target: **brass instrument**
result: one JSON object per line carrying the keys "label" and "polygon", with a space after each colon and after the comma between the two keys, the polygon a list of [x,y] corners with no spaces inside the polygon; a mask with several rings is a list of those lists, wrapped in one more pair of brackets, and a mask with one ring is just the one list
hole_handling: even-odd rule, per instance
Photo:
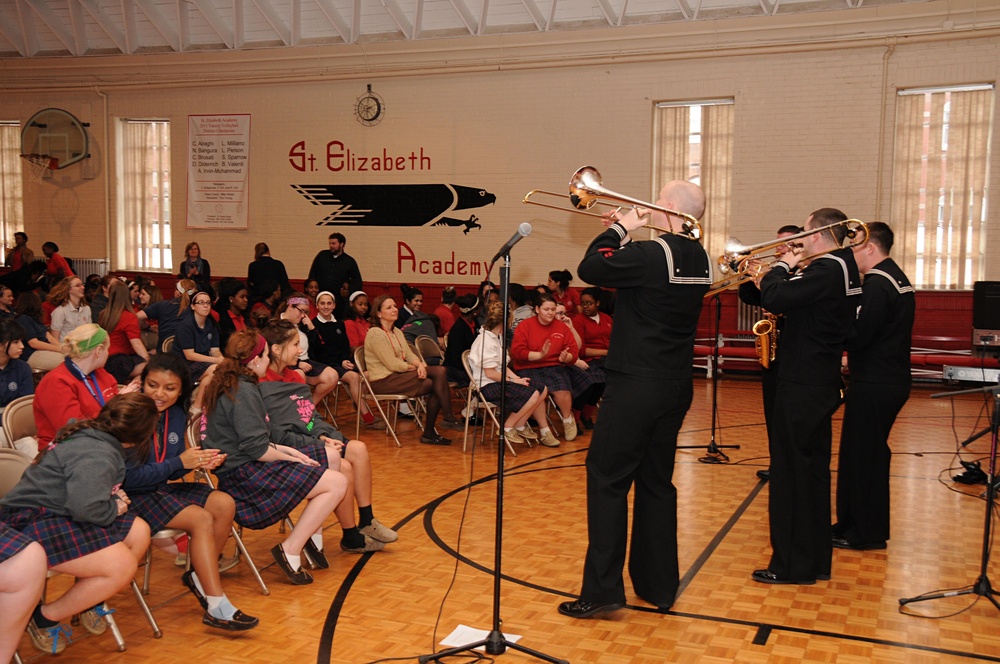
{"label": "brass instrument", "polygon": [[[593,166],[584,166],[574,173],[569,184],[569,194],[564,194],[538,189],[530,191],[523,197],[523,203],[600,217],[604,215],[588,211],[596,205],[603,205],[621,210],[624,203],[632,208],[645,208],[681,218],[683,223],[681,232],[677,233],[669,228],[664,228],[650,224],[643,226],[663,233],[676,234],[691,240],[699,240],[701,236],[701,228],[698,220],[691,215],[652,204],[617,193],[603,187],[600,173]],[[569,199],[572,209],[559,205],[531,200],[532,196],[544,196],[542,195]]]}
{"label": "brass instrument", "polygon": [[[778,251],[782,246],[793,247],[797,246],[795,241],[802,238],[843,226],[847,229],[846,236],[850,241],[838,248],[858,247],[868,243],[868,229],[865,223],[857,219],[849,219],[775,240],[747,246],[743,245],[735,238],[731,238],[726,244],[724,252],[717,260],[717,269],[724,276],[712,284],[705,297],[733,288],[763,275],[785,252]],[[831,249],[801,258],[800,264],[835,250]]]}
{"label": "brass instrument", "polygon": [[756,336],[755,343],[756,351],[759,362],[763,368],[769,368],[771,362],[776,359],[776,350],[778,337],[778,333],[776,316],[765,312],[765,317],[755,323],[752,328],[752,333]]}

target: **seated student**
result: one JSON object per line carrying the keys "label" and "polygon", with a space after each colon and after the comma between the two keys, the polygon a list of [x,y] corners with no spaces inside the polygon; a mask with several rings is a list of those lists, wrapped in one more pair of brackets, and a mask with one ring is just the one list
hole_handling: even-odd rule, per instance
{"label": "seated student", "polygon": [[187,316],[176,331],[172,351],[186,359],[192,380],[205,382],[209,381],[218,364],[222,362],[223,358],[219,348],[219,330],[211,315],[212,296],[209,292],[199,291],[191,299],[191,315]]}
{"label": "seated student", "polygon": [[[602,290],[596,287],[588,287],[581,292],[580,301],[582,312],[573,318],[574,327],[582,338],[580,358],[588,364],[588,369],[594,377],[596,384],[600,385],[598,399],[603,393],[603,386],[606,381],[604,370],[604,361],[608,352],[613,317],[600,311],[602,299]],[[585,429],[593,429],[593,419],[596,409],[593,404],[583,405],[581,421]]]}
{"label": "seated student", "polygon": [[8,286],[0,284],[0,318],[16,318],[17,314],[14,310],[14,291]]}
{"label": "seated student", "polygon": [[213,307],[218,317],[219,337],[219,349],[225,348],[228,339],[232,333],[254,326],[249,314],[249,306],[248,289],[240,280],[226,278],[218,282],[216,286],[217,298]]}
{"label": "seated student", "polygon": [[[118,382],[104,368],[108,355],[109,342],[107,332],[98,325],[92,323],[78,328],[64,338],[65,359],[62,363],[43,377],[36,390],[36,397],[33,402],[33,411],[38,430],[38,450],[46,449],[58,430],[72,419],[91,419],[97,416],[103,406],[118,393]],[[135,391],[137,385],[126,388]]]}
{"label": "seated student", "polygon": [[109,334],[110,349],[105,368],[119,383],[124,384],[139,376],[150,356],[141,338],[139,321],[133,310],[127,285],[119,281],[109,286],[109,304],[102,312],[98,322]]}
{"label": "seated student", "polygon": [[575,366],[579,351],[573,333],[567,325],[556,318],[557,305],[551,295],[538,293],[535,317],[523,321],[514,332],[510,350],[513,368],[520,376],[530,378],[534,386],[546,385],[559,409],[567,441],[575,440],[577,433],[576,419],[572,411],[572,398],[583,394],[594,383],[592,374]]}
{"label": "seated student", "polygon": [[92,322],[91,309],[84,299],[84,282],[78,277],[74,276],[65,278],[50,290],[47,301],[54,306],[51,316],[51,323],[50,328],[54,336],[61,341],[62,336],[82,325]]}
{"label": "seated student", "polygon": [[395,326],[401,330],[414,314],[422,309],[423,299],[423,294],[420,289],[412,287],[405,283],[400,286],[403,297],[403,306],[400,308],[398,317]]}
{"label": "seated student", "polygon": [[263,328],[269,320],[276,317],[278,307],[281,302],[282,290],[276,281],[266,277],[256,285],[252,298],[250,308],[250,315],[256,328]]}
{"label": "seated student", "polygon": [[131,452],[145,458],[158,417],[153,400],[141,394],[126,394],[111,399],[94,419],[83,419],[60,429],[51,448],[42,451],[25,471],[19,483],[0,501],[0,521],[43,545],[50,569],[76,577],[76,581],[60,598],[37,605],[27,628],[35,647],[44,652],[60,653],[71,633],[62,623],[78,613],[83,627],[92,633],[101,634],[107,629],[105,601],[130,583],[150,543],[149,525],[129,511],[130,498],[120,488],[125,476],[125,457]]}
{"label": "seated student", "polygon": [[136,314],[140,321],[147,320],[156,321],[158,338],[157,347],[157,352],[163,352],[163,341],[175,336],[177,330],[185,318],[190,315],[190,302],[197,290],[197,286],[193,280],[183,279],[176,284],[174,297],[170,300],[165,300],[150,304]]}
{"label": "seated student", "polygon": [[154,356],[144,369],[141,380],[143,393],[153,399],[159,414],[148,457],[144,459],[132,459],[126,463],[126,476],[123,486],[132,500],[132,511],[146,521],[154,534],[166,528],[185,530],[190,536],[188,554],[194,569],[182,575],[182,581],[195,596],[205,612],[201,621],[206,625],[227,631],[244,631],[257,627],[259,620],[236,609],[223,592],[219,573],[221,552],[230,535],[235,509],[234,500],[223,492],[212,490],[207,484],[178,481],[194,469],[214,470],[226,459],[224,454],[196,447],[186,448],[187,415],[193,389],[193,384],[184,360],[174,353],[162,353]]}
{"label": "seated student", "polygon": [[50,371],[61,364],[63,357],[62,349],[52,333],[48,332],[42,322],[41,307],[41,300],[35,291],[25,291],[20,294],[17,300],[16,311],[18,315],[16,319],[26,333],[23,358],[33,370],[44,371]]}
{"label": "seated student", "polygon": [[349,296],[349,306],[344,317],[344,324],[350,346],[353,349],[364,345],[365,336],[370,328],[370,323],[368,319],[369,311],[369,302],[365,291],[356,291]]}
{"label": "seated student", "polygon": [[309,357],[310,338],[318,342],[313,321],[308,317],[308,299],[301,294],[292,293],[279,308],[278,319],[290,321],[298,331],[301,350],[299,357],[299,362],[296,369],[301,371],[313,391],[312,400],[314,404],[318,404],[337,387],[339,376],[337,371],[323,363]]}
{"label": "seated student", "polygon": [[385,429],[385,423],[375,418],[367,403],[360,398],[360,389],[361,379],[354,364],[350,345],[344,322],[336,320],[334,316],[336,301],[333,295],[326,290],[317,295],[318,314],[312,321],[314,330],[310,344],[311,351],[318,361],[327,365],[336,370],[340,378],[348,387],[352,401],[362,409],[362,418],[368,426],[378,429]]}
{"label": "seated student", "polygon": [[569,284],[572,280],[572,274],[567,270],[557,270],[549,272],[547,286],[551,291],[553,298],[557,304],[561,303],[566,305],[567,313],[572,316],[580,312],[580,297],[577,290],[569,287]]}
{"label": "seated student", "polygon": [[372,325],[365,338],[365,357],[369,379],[373,390],[377,393],[403,394],[410,397],[427,396],[427,407],[425,427],[419,442],[426,444],[449,445],[451,440],[443,437],[436,431],[435,422],[439,413],[444,412],[442,427],[454,430],[464,430],[465,424],[454,417],[447,377],[443,366],[429,366],[422,362],[409,347],[401,331],[393,326],[399,313],[394,301],[389,295],[380,295],[375,298],[372,308]]}
{"label": "seated student", "polygon": [[[261,380],[260,388],[268,414],[272,440],[277,443],[300,449],[307,454],[309,446],[318,444],[326,446],[327,457],[341,457],[340,471],[348,479],[348,492],[335,511],[343,531],[341,549],[348,552],[359,553],[381,550],[385,544],[397,540],[397,534],[374,518],[372,510],[371,464],[366,445],[358,440],[347,440],[342,433],[318,416],[309,398],[309,391],[299,373],[290,369],[290,363],[297,362],[299,337],[295,328],[287,321],[273,321],[260,332],[269,343],[270,361],[268,370]],[[354,520],[354,500],[359,504],[360,524]]]}
{"label": "seated student", "polygon": [[469,379],[462,364],[461,356],[464,351],[470,349],[480,328],[478,320],[478,310],[480,302],[475,295],[465,294],[455,299],[460,314],[455,320],[448,334],[443,363],[447,370],[447,378],[461,387],[468,385]]}
{"label": "seated student", "polygon": [[[24,330],[14,319],[0,319],[0,414],[15,399],[33,394],[35,390],[32,372],[28,364],[20,359],[24,349]],[[9,441],[15,448],[31,456],[37,454],[37,440],[30,436],[16,441]],[[0,428],[0,448],[6,440],[6,433]]]}
{"label": "seated student", "polygon": [[318,279],[308,279],[304,282],[303,289],[303,293],[307,298],[309,302],[309,313],[308,317],[311,319],[317,315],[318,311],[316,304],[316,299],[320,291]]}
{"label": "seated student", "polygon": [[322,446],[317,446],[318,454],[329,467],[293,448],[271,443],[266,411],[258,383],[268,370],[269,360],[267,342],[255,330],[243,330],[233,334],[227,345],[225,357],[205,391],[202,421],[202,447],[207,450],[217,449],[227,457],[216,471],[219,481],[218,488],[234,498],[236,505],[236,522],[247,528],[260,529],[273,525],[288,516],[303,499],[308,501],[295,526],[283,542],[270,549],[277,564],[294,585],[312,583],[312,576],[302,568],[300,556],[304,547],[312,559],[321,567],[326,560],[323,551],[323,523],[347,494],[347,479],[335,470],[339,465],[339,457],[331,464]]}
{"label": "seated student", "polygon": [[91,323],[99,318],[100,314],[107,305],[108,299],[108,289],[113,281],[120,280],[116,277],[109,274],[102,277],[96,290],[89,304],[91,312]]}
{"label": "seated student", "polygon": [[47,259],[45,273],[50,282],[53,283],[70,276],[76,276],[68,262],[59,252],[59,247],[53,242],[45,242],[42,246],[42,250]]}
{"label": "seated student", "polygon": [[[472,345],[468,358],[473,378],[485,398],[496,405],[500,405],[500,381],[502,376],[506,382],[506,417],[503,422],[507,442],[521,443],[539,439],[541,444],[550,447],[557,447],[560,443],[551,433],[546,416],[547,387],[541,386],[540,390],[530,384],[529,379],[519,377],[508,366],[508,358],[501,356],[502,349],[500,335],[503,331],[503,304],[496,302],[491,305],[484,324]],[[534,417],[540,426],[539,436],[525,427],[530,417]]]}
{"label": "seated student", "polygon": [[512,333],[522,321],[534,315],[533,308],[529,301],[529,293],[522,284],[516,283],[511,283],[509,287],[508,296],[509,305],[512,311],[510,329]]}
{"label": "seated student", "polygon": [[48,569],[45,551],[41,545],[0,521],[0,616],[4,616],[0,623],[0,662],[12,661],[22,634],[43,591]]}
{"label": "seated student", "polygon": [[438,341],[439,345],[443,345],[443,340],[449,331],[455,319],[453,304],[456,298],[456,290],[454,286],[448,286],[443,289],[441,297],[441,304],[435,309],[434,314],[438,316],[440,323],[437,327],[439,337]]}

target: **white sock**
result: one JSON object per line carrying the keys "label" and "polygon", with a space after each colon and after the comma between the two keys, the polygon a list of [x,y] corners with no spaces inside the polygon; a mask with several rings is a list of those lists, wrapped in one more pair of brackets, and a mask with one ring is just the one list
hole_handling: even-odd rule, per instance
{"label": "white sock", "polygon": [[202,596],[206,596],[206,595],[198,577],[196,572],[192,571],[191,578],[198,592],[202,594]]}
{"label": "white sock", "polygon": [[508,436],[512,433],[515,432],[515,428],[505,427],[505,435],[509,435]]}
{"label": "white sock", "polygon": [[575,418],[571,417],[569,418],[562,418],[563,423],[566,424],[573,423],[575,422]]}
{"label": "white sock", "polygon": [[293,555],[289,553],[283,542],[281,546],[289,565],[294,572],[301,571],[301,555]]}
{"label": "white sock", "polygon": [[311,540],[318,550],[323,551],[323,538],[322,529],[310,536]]}
{"label": "white sock", "polygon": [[206,597],[209,606],[208,613],[213,617],[224,620],[231,620],[236,612],[235,608],[225,595],[217,597]]}
{"label": "white sock", "polygon": [[521,426],[518,426],[514,429],[518,432],[521,432],[525,430],[525,425],[519,425]]}
{"label": "white sock", "polygon": [[549,427],[545,427],[545,428],[540,429],[539,433],[543,436],[550,432],[550,428]]}

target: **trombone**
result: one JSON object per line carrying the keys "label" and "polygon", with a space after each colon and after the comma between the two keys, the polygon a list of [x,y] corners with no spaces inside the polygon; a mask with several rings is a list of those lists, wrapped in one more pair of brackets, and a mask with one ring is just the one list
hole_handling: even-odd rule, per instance
{"label": "trombone", "polygon": [[[724,277],[713,283],[705,298],[763,276],[789,248],[796,246],[795,240],[841,227],[846,228],[846,239],[851,240],[837,249],[860,247],[868,242],[868,225],[857,219],[849,219],[779,239],[748,246],[743,245],[735,238],[730,238],[725,247],[723,255],[717,259],[717,269]],[[831,249],[801,258],[800,264],[835,250]],[[783,246],[787,247],[785,251],[778,251]]]}
{"label": "trombone", "polygon": [[[566,211],[575,212],[601,218],[602,214],[587,211],[597,205],[609,206],[621,210],[624,204],[633,209],[640,207],[661,212],[668,215],[672,215],[682,219],[682,229],[679,234],[670,229],[648,224],[644,226],[663,233],[676,234],[691,240],[699,240],[701,236],[701,228],[697,219],[688,214],[655,205],[614,192],[602,186],[601,175],[597,169],[591,166],[584,166],[574,173],[569,183],[569,194],[564,194],[538,189],[530,191],[524,196],[522,203]],[[570,199],[572,210],[560,205],[531,200],[533,196],[546,196]]]}

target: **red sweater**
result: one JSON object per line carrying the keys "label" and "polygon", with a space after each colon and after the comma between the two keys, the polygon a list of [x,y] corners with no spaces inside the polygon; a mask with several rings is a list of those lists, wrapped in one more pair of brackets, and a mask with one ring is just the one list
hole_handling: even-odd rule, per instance
{"label": "red sweater", "polygon": [[[96,418],[102,407],[102,403],[89,392],[85,383],[74,375],[64,363],[45,375],[37,387],[33,404],[33,411],[37,426],[39,450],[45,449],[58,431],[72,419],[85,419]],[[97,379],[100,395],[105,403],[118,394],[118,385],[114,377],[102,368],[98,368],[93,374]],[[93,379],[88,383],[93,390]]]}
{"label": "red sweater", "polygon": [[553,291],[552,296],[556,303],[565,305],[567,315],[571,317],[579,312],[580,298],[579,291],[573,288],[569,288],[561,295]]}
{"label": "red sweater", "polygon": [[[595,349],[608,350],[612,325],[612,320],[610,316],[599,312],[599,322],[595,322],[592,318],[579,314],[573,318],[574,327],[581,337],[584,349],[589,348]],[[580,357],[589,363],[596,358],[586,356],[585,351],[581,349]]]}
{"label": "red sweater", "polygon": [[344,321],[345,330],[347,334],[349,343],[352,349],[360,346],[364,346],[367,333],[370,328],[370,322],[360,319],[350,319]]}
{"label": "red sweater", "polygon": [[[569,350],[573,357],[570,363],[575,362],[578,357],[579,351],[574,337],[568,326],[557,319],[547,326],[543,326],[536,316],[522,321],[515,330],[510,350],[514,370],[555,366],[560,365],[559,356],[563,349]],[[547,355],[540,360],[528,361],[528,353],[541,351],[546,340],[550,340],[550,347]]]}

